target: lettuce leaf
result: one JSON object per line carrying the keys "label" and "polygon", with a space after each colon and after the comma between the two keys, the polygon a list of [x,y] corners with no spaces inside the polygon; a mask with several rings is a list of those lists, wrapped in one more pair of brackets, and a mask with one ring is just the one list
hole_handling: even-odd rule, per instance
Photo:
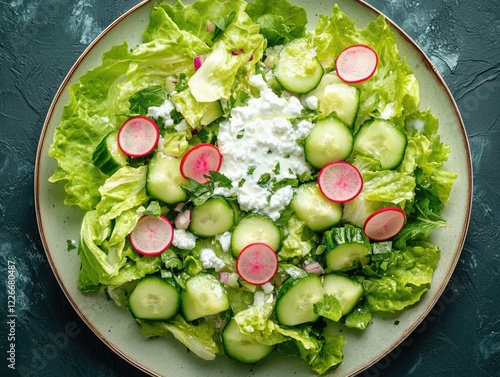
{"label": "lettuce leaf", "polygon": [[363,284],[366,294],[366,306],[371,313],[380,311],[387,312],[393,312],[401,310],[419,301],[422,294],[430,288],[433,272],[437,265],[440,255],[440,251],[438,247],[425,241],[422,241],[401,251],[395,251],[389,254],[383,270],[377,270],[380,274],[379,278],[372,277],[363,280]]}
{"label": "lettuce leaf", "polygon": [[303,221],[299,220],[296,216],[292,215],[288,220],[283,227],[283,241],[280,249],[278,253],[279,257],[285,260],[292,260],[295,258],[299,261],[308,256],[317,243],[318,239],[317,235],[308,228]]}
{"label": "lettuce leaf", "polygon": [[142,215],[136,209],[147,204],[148,200],[145,190],[147,166],[136,168],[127,166],[120,169],[112,176],[108,178],[100,189],[102,196],[102,201],[98,203],[95,210],[86,212],[81,226],[79,247],[78,251],[81,261],[81,267],[78,278],[79,289],[83,291],[92,291],[109,284],[118,286],[130,281],[140,278],[159,269],[161,261],[160,257],[144,257],[135,252],[126,242],[126,237],[133,229]]}
{"label": "lettuce leaf", "polygon": [[224,31],[222,35],[213,46],[212,50],[206,56],[206,58],[201,66],[188,81],[189,88],[196,101],[201,102],[211,102],[222,99],[227,100],[231,97],[233,88],[237,77],[240,72],[244,72],[245,76],[254,69],[256,63],[262,58],[266,44],[265,40],[259,33],[259,26],[251,20],[249,16],[244,12],[240,11]]}
{"label": "lettuce leaf", "polygon": [[307,15],[305,9],[286,0],[257,0],[248,5],[246,11],[253,21],[260,25],[260,33],[268,40],[268,47],[285,44],[295,39],[305,36],[307,20]]}
{"label": "lettuce leaf", "polygon": [[171,39],[182,32],[188,32],[203,41],[208,45],[212,45],[212,41],[216,32],[211,25],[224,18],[233,12],[238,13],[245,8],[246,2],[242,0],[225,1],[223,0],[198,0],[192,4],[184,5],[181,1],[177,1],[174,5],[164,2],[155,5],[151,15],[150,21],[146,30],[143,34],[144,40],[149,41],[159,38],[166,38]]}
{"label": "lettuce leaf", "polygon": [[171,334],[179,341],[184,344],[187,348],[199,357],[205,360],[213,360],[217,354],[221,353],[219,346],[214,340],[215,328],[208,322],[201,320],[194,324],[188,323],[181,315],[177,315],[169,321],[155,321],[137,320],[141,333],[147,338],[153,338],[166,335]]}

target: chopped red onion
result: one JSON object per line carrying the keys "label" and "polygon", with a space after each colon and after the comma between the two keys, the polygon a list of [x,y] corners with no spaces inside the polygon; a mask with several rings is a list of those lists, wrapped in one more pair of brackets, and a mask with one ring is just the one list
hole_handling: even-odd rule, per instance
{"label": "chopped red onion", "polygon": [[303,263],[302,268],[307,272],[312,273],[318,275],[320,275],[324,273],[324,270],[321,265],[317,262],[312,262],[314,263],[307,264]]}
{"label": "chopped red onion", "polygon": [[206,57],[206,56],[204,53],[203,55],[199,55],[194,58],[193,62],[195,71],[197,71],[202,65]]}
{"label": "chopped red onion", "polygon": [[176,217],[174,221],[175,227],[178,229],[187,229],[189,226],[191,219],[191,212],[190,210],[186,210],[184,211],[179,213]]}
{"label": "chopped red onion", "polygon": [[207,19],[206,32],[208,33],[213,32],[215,29],[215,25],[212,21],[208,20]]}
{"label": "chopped red onion", "polygon": [[220,272],[219,275],[219,280],[223,283],[228,283],[231,275],[229,272]]}
{"label": "chopped red onion", "polygon": [[238,50],[235,50],[231,51],[232,55],[239,55],[245,52],[243,48],[242,48]]}

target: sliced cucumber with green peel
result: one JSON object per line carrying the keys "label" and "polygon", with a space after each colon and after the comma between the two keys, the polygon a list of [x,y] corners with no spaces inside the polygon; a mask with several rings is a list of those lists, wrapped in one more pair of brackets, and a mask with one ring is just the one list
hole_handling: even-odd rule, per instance
{"label": "sliced cucumber with green peel", "polygon": [[328,117],[317,122],[305,140],[304,148],[306,160],[315,168],[320,169],[326,164],[333,161],[345,160],[351,153],[353,145],[353,136],[351,131],[345,124],[335,117]]}
{"label": "sliced cucumber with green peel", "polygon": [[175,316],[178,312],[180,308],[180,291],[173,281],[168,281],[158,276],[149,276],[140,280],[137,285],[131,293],[128,300],[129,308],[133,316],[136,318],[148,320],[167,320]]}
{"label": "sliced cucumber with green peel", "polygon": [[276,314],[278,322],[283,325],[292,326],[316,321],[319,317],[314,311],[314,304],[322,300],[324,295],[324,291],[321,280],[317,275],[310,274],[303,278],[290,278],[282,285],[277,294],[276,301]]}
{"label": "sliced cucumber with green peel", "polygon": [[325,293],[334,296],[339,301],[342,311],[342,315],[347,315],[354,309],[363,296],[364,290],[362,284],[344,275],[332,273],[324,275],[323,286]]}
{"label": "sliced cucumber with green peel", "polygon": [[363,154],[379,160],[382,169],[394,169],[400,164],[404,157],[407,144],[407,137],[404,131],[391,121],[383,119],[374,119],[366,122],[361,126],[354,139],[354,149]]}
{"label": "sliced cucumber with green peel", "polygon": [[93,153],[92,158],[93,164],[103,173],[110,176],[116,172],[120,168],[127,165],[127,157],[121,150],[118,145],[117,136],[117,132],[111,132],[100,142]]}
{"label": "sliced cucumber with green peel", "polygon": [[263,359],[272,353],[276,347],[275,345],[267,345],[253,341],[252,336],[242,333],[235,319],[233,317],[225,326],[222,332],[222,342],[226,355],[231,358],[245,364],[253,364]]}
{"label": "sliced cucumber with green peel", "polygon": [[326,247],[326,255],[325,262],[328,269],[332,271],[348,271],[360,265],[363,265],[369,262],[371,249],[369,241],[363,233],[362,229],[352,226],[346,226],[331,229],[323,234],[323,243]]}
{"label": "sliced cucumber with green peel", "polygon": [[235,227],[232,233],[231,244],[231,249],[232,253],[235,258],[238,256],[242,249],[250,244],[258,242],[268,244],[273,250],[277,251],[281,244],[281,232],[277,225],[269,218],[265,216],[257,214],[249,214],[240,220]]}
{"label": "sliced cucumber with green peel", "polygon": [[180,159],[157,151],[148,165],[146,189],[149,195],[153,198],[168,204],[179,203],[187,200],[187,195],[180,185],[189,183],[184,179],[180,172]]}
{"label": "sliced cucumber with green peel", "polygon": [[194,207],[191,214],[191,221],[189,227],[190,231],[200,237],[208,237],[222,234],[229,230],[234,226],[235,220],[235,216],[233,208],[228,202],[228,201],[222,198],[211,198],[202,204]]}
{"label": "sliced cucumber with green peel", "polygon": [[291,208],[299,219],[305,222],[308,227],[312,230],[318,232],[324,231],[338,224],[342,217],[342,204],[330,201],[323,196],[316,182],[311,182],[299,186],[291,202]]}
{"label": "sliced cucumber with green peel", "polygon": [[343,83],[332,83],[324,88],[323,92],[319,98],[319,109],[326,117],[334,113],[342,122],[350,127],[354,124],[359,108],[360,90],[356,87]]}
{"label": "sliced cucumber with green peel", "polygon": [[188,322],[203,317],[217,314],[230,309],[230,301],[226,290],[222,283],[214,276],[206,273],[201,273],[188,279],[185,284],[185,290],[181,295],[181,307],[183,315]]}
{"label": "sliced cucumber with green peel", "polygon": [[297,94],[304,94],[309,92],[317,87],[324,73],[323,66],[317,57],[314,49],[306,38],[300,38],[286,45],[280,53],[277,60],[276,64],[273,69],[274,76],[284,89]]}
{"label": "sliced cucumber with green peel", "polygon": [[200,122],[200,126],[204,126],[208,125],[219,118],[223,115],[223,110],[221,105],[219,101],[213,101],[215,102],[206,103],[205,112],[204,110],[203,116]]}

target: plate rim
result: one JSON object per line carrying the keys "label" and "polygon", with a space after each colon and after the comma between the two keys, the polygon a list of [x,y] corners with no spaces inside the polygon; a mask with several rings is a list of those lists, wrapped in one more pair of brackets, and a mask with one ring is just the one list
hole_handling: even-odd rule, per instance
{"label": "plate rim", "polygon": [[[370,11],[376,16],[382,15],[390,27],[398,32],[417,52],[425,64],[428,71],[432,72],[434,78],[438,80],[441,87],[445,92],[452,106],[453,112],[457,118],[461,135],[460,139],[466,152],[466,172],[468,188],[466,195],[467,199],[466,212],[464,219],[464,223],[459,236],[458,249],[443,280],[436,290],[435,295],[417,320],[393,342],[387,347],[387,351],[373,359],[365,362],[358,369],[347,375],[347,377],[355,375],[371,367],[388,355],[411,335],[433,309],[449,283],[462,253],[469,227],[472,209],[473,189],[473,168],[469,141],[461,113],[454,97],[446,82],[428,56],[416,42],[410,37],[408,33],[389,17],[372,5],[367,3],[363,0],[352,0]],[[44,231],[40,206],[40,161],[42,157],[44,143],[55,108],[59,100],[80,64],[99,41],[104,37],[117,25],[134,12],[152,2],[154,0],[143,0],[123,13],[113,21],[85,48],[72,65],[59,86],[47,111],[40,135],[36,152],[34,179],[34,196],[36,221],[42,245],[52,271],[61,289],[75,311],[81,319],[102,342],[125,361],[141,371],[152,376],[161,376],[129,357],[105,337],[92,323],[80,309],[66,287],[55,265]]]}

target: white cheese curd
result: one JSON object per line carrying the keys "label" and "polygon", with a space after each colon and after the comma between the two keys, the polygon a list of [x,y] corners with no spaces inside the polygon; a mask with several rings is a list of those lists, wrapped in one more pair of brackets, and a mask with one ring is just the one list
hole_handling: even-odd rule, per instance
{"label": "white cheese curd", "polygon": [[232,232],[228,231],[224,233],[216,236],[216,240],[218,240],[224,252],[229,252],[231,240],[231,233]]}
{"label": "white cheese curd", "polygon": [[261,287],[265,294],[269,295],[270,294],[274,291],[274,286],[269,282],[265,284],[261,286]]}
{"label": "white cheese curd", "polygon": [[225,264],[221,259],[217,257],[214,251],[210,248],[205,248],[200,251],[200,260],[204,268],[205,269],[207,269],[214,268],[216,272],[222,270],[225,266]]}
{"label": "white cheese curd", "polygon": [[395,111],[394,105],[396,105],[392,102],[390,103],[388,103],[380,114],[379,117],[383,119],[389,119],[394,115]]}
{"label": "white cheese curd", "polygon": [[318,109],[319,105],[319,101],[318,97],[311,95],[312,96],[307,96],[305,100],[305,104],[309,109],[314,110]]}
{"label": "white cheese curd", "polygon": [[148,108],[147,116],[157,119],[160,117],[164,120],[164,128],[170,127],[174,125],[174,121],[171,117],[171,113],[175,108],[172,102],[166,99],[161,106],[152,106]]}
{"label": "white cheese curd", "polygon": [[253,306],[262,306],[265,302],[265,293],[261,291],[257,291],[254,293],[254,297]]}
{"label": "white cheese curd", "polygon": [[[268,86],[260,74],[250,77],[250,83],[260,90],[260,97],[250,99],[247,105],[233,108],[229,118],[219,125],[218,146],[223,158],[220,172],[232,180],[232,189],[216,188],[214,194],[226,196],[236,196],[242,211],[261,213],[276,221],[293,197],[293,189],[289,186],[283,187],[272,193],[272,182],[278,182],[287,179],[294,179],[298,176],[311,171],[305,159],[303,148],[296,142],[308,135],[313,126],[311,122],[302,120],[294,124],[290,120],[300,116],[303,108],[299,100],[292,96],[288,98],[278,97]],[[269,184],[264,183],[267,179]]]}
{"label": "white cheese curd", "polygon": [[177,247],[178,249],[187,250],[191,250],[195,247],[196,243],[196,236],[188,231],[184,229],[174,229],[174,237],[172,241],[173,246]]}

